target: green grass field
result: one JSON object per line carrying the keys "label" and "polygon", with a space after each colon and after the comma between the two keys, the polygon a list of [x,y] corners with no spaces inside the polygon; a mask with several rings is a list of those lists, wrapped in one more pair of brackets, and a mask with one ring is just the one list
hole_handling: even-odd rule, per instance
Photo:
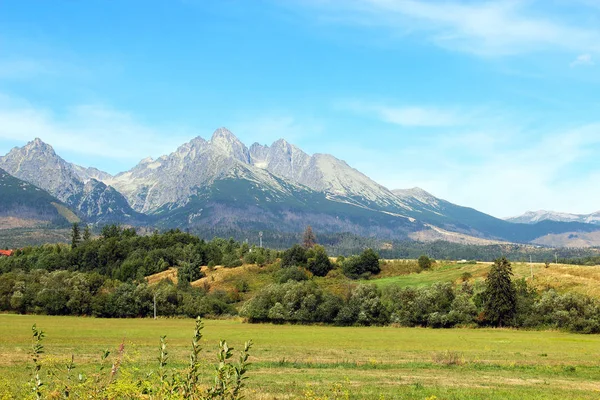
{"label": "green grass field", "polygon": [[[238,320],[205,320],[203,344],[206,378],[210,379],[211,367],[219,339],[225,339],[237,349],[248,339],[253,339],[255,346],[251,353],[252,366],[246,394],[248,399],[333,398],[332,387],[337,387],[354,399],[600,399],[600,336],[570,334],[559,332],[522,331],[499,329],[460,329],[442,330],[384,327],[343,327],[245,324]],[[194,323],[192,319],[133,319],[129,320],[36,316],[0,315],[0,399],[7,386],[15,390],[23,386],[29,378],[28,353],[31,343],[31,326],[35,323],[48,334],[44,342],[46,367],[63,364],[74,354],[78,372],[90,374],[97,370],[102,350],[106,348],[114,350],[125,340],[125,356],[121,371],[126,375],[141,376],[156,369],[159,337],[167,334],[171,364],[182,369],[185,364]]]}

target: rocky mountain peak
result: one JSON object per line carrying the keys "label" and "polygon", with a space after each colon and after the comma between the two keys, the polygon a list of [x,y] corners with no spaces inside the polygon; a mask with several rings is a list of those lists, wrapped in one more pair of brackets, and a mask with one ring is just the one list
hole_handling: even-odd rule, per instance
{"label": "rocky mountain peak", "polygon": [[15,148],[10,152],[16,151],[14,152],[29,153],[41,153],[52,156],[57,156],[52,146],[44,142],[39,138],[35,138],[34,140],[29,142],[21,148]]}
{"label": "rocky mountain peak", "polygon": [[216,148],[224,152],[234,158],[245,163],[250,163],[250,157],[248,148],[231,132],[223,127],[216,130],[211,137],[210,144]]}

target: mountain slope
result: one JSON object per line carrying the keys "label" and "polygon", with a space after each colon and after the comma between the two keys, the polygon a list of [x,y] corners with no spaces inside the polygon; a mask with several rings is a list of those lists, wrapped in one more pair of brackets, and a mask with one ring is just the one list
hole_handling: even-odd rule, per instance
{"label": "mountain slope", "polygon": [[228,178],[245,180],[256,183],[268,190],[280,193],[288,193],[288,187],[282,185],[282,181],[269,172],[249,164],[249,154],[244,145],[227,130],[216,130],[209,142],[199,137],[181,146],[174,152],[156,160],[145,159],[130,171],[120,174],[105,182],[115,187],[124,195],[135,210],[150,214],[161,213],[184,206],[216,181]]}
{"label": "mountain slope", "polygon": [[56,154],[51,146],[37,138],[20,148],[13,148],[6,156],[0,157],[0,168],[4,168],[9,174],[43,189],[70,207],[79,216],[88,222],[96,223],[121,222],[140,222],[144,217],[132,210],[127,202],[120,193],[95,179],[93,177],[108,179],[110,175],[94,168],[84,168],[67,162]]}
{"label": "mountain slope", "polygon": [[288,143],[281,138],[270,146],[263,146],[256,143],[250,147],[250,158],[253,165],[267,170],[275,174],[318,191],[325,193],[332,199],[389,211],[395,211],[406,209],[405,205],[389,190],[375,182],[343,161],[327,154],[317,154],[310,156],[297,147]]}
{"label": "mountain slope", "polygon": [[529,211],[519,216],[507,218],[505,220],[510,222],[519,223],[531,224],[546,220],[562,222],[576,222],[594,224],[600,225],[600,211],[589,214],[576,214],[562,213],[551,211],[540,210],[538,211]]}
{"label": "mountain slope", "polygon": [[160,223],[167,227],[182,227],[196,229],[213,227],[241,231],[250,231],[267,230],[281,232],[297,232],[309,224],[320,232],[350,232],[363,236],[386,238],[406,238],[409,233],[418,230],[427,229],[422,223],[404,217],[394,216],[355,206],[330,200],[324,194],[281,181],[279,183],[281,190],[267,189],[258,182],[238,177],[229,177],[222,179],[218,179],[197,192],[185,206],[172,209],[165,208],[157,211],[156,216],[160,215]]}
{"label": "mountain slope", "polygon": [[75,200],[78,195],[83,189],[83,183],[79,178],[72,165],[68,163],[58,156],[51,146],[37,138],[20,148],[13,148],[6,156],[0,157],[0,167],[12,175],[45,190],[62,201],[68,204]]}
{"label": "mountain slope", "polygon": [[57,199],[45,191],[33,185],[12,176],[0,168],[0,229],[28,227],[65,226],[77,220],[75,216]]}
{"label": "mountain slope", "polygon": [[453,232],[458,232],[478,237],[524,243],[532,241],[542,236],[550,234],[559,234],[575,232],[592,232],[600,229],[597,227],[575,222],[545,221],[533,224],[512,223],[489,215],[468,207],[459,206],[450,202],[438,198],[419,188],[392,191],[406,204],[412,209],[407,214],[418,220],[444,229]]}

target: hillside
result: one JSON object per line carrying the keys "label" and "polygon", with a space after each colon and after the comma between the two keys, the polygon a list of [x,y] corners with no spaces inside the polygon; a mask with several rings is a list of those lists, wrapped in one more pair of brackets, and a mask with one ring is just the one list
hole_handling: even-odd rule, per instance
{"label": "hillside", "polygon": [[74,222],[78,221],[77,217],[59,200],[40,188],[12,176],[0,168],[0,229],[31,228],[67,226],[70,222]]}
{"label": "hillside", "polygon": [[[355,282],[338,273],[334,273],[322,278],[316,277],[312,278],[318,285],[341,294],[349,285],[364,284],[373,284],[383,289],[393,286],[402,287],[424,287],[435,283],[450,282],[457,285],[462,283],[464,274],[471,274],[468,279],[471,283],[482,282],[489,272],[492,262],[461,263],[449,261],[440,261],[434,264],[433,270],[420,272],[416,260],[384,260],[382,264],[381,272],[368,280]],[[512,263],[515,280],[523,278],[531,285],[539,290],[545,290],[552,288],[561,293],[574,292],[600,299],[600,266],[576,266],[564,264],[550,264],[547,269],[544,263],[517,263]],[[259,291],[273,282],[271,275],[279,269],[275,266],[262,268],[247,264],[237,268],[224,268],[220,266],[213,268],[202,267],[206,276],[192,283],[193,286],[207,289],[211,292],[237,292],[242,300],[251,298]],[[177,269],[170,270],[151,275],[146,278],[150,284],[155,284],[164,279],[170,279],[176,282]],[[530,279],[532,270],[534,278]]]}
{"label": "hillside", "polygon": [[534,224],[546,220],[562,222],[577,222],[593,224],[600,224],[600,211],[589,214],[574,214],[542,210],[537,211],[529,211],[519,216],[506,218],[506,221],[518,223]]}

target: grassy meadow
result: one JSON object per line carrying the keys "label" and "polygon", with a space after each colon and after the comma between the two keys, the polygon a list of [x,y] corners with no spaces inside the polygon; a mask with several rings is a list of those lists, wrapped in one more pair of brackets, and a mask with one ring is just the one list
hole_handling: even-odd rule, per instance
{"label": "grassy meadow", "polygon": [[[205,320],[202,355],[205,362],[204,372],[209,380],[219,339],[227,339],[230,345],[240,348],[246,340],[253,339],[255,345],[251,352],[251,367],[246,395],[248,399],[323,399],[327,398],[376,399],[600,399],[600,336],[547,331],[521,331],[506,329],[459,329],[439,330],[416,328],[374,327],[349,327],[249,324],[236,320]],[[159,336],[167,335],[170,366],[185,368],[194,322],[190,319],[101,319],[97,318],[0,315],[0,395],[24,387],[30,376],[28,352],[31,346],[31,327],[34,323],[46,332],[44,362],[44,371],[53,371],[62,368],[74,353],[77,373],[92,374],[97,371],[102,351],[107,348],[115,353],[121,342],[126,344],[120,373],[122,379],[141,377],[157,368]]]}

